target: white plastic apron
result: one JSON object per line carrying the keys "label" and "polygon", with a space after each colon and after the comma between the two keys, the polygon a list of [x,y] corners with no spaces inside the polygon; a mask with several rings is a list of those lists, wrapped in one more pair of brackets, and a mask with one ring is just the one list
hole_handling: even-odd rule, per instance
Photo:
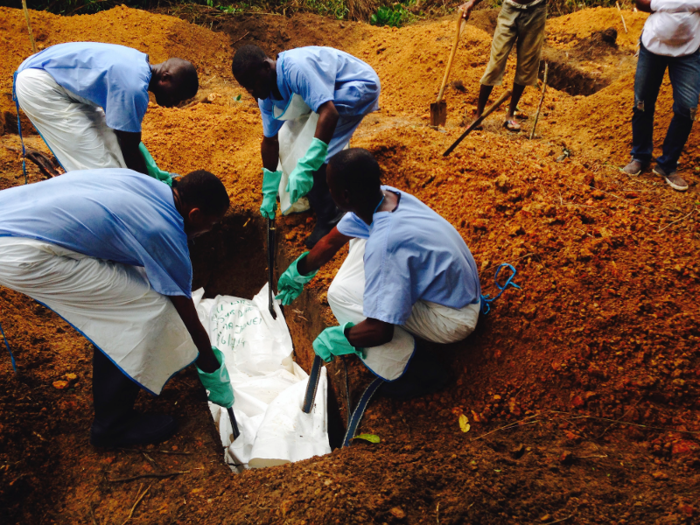
{"label": "white plastic apron", "polygon": [[274,118],[285,122],[278,134],[279,148],[279,161],[277,169],[282,171],[282,175],[279,188],[280,208],[283,215],[305,211],[309,209],[309,203],[307,198],[303,197],[295,203],[291,203],[289,193],[286,189],[290,174],[296,168],[297,162],[307,153],[315,134],[319,115],[311,110],[300,95],[294,93],[287,107],[283,110],[273,105],[273,114]]}
{"label": "white plastic apron", "polygon": [[152,394],[158,394],[171,376],[194,361],[198,353],[189,333],[169,298],[158,293],[152,289],[142,268],[99,259],[75,252],[53,244],[33,239],[14,237],[0,237],[0,285],[24,294],[43,304],[58,314],[98,347],[119,369]]}
{"label": "white plastic apron", "polygon": [[[475,328],[479,317],[480,303],[470,304],[458,310],[427,301],[419,301],[413,305],[411,316],[403,326],[394,326],[394,338],[387,344],[365,349],[367,355],[362,361],[372,372],[390,382],[402,376],[415,350],[415,340],[413,334],[426,340],[443,344],[459,341],[467,337]],[[349,253],[329,288],[327,296],[329,304],[340,325],[350,321],[356,324],[366,319],[363,313],[363,302],[365,283],[364,259],[366,239],[353,239],[350,243]]]}
{"label": "white plastic apron", "polygon": [[20,72],[17,76],[15,88],[20,107],[29,118],[61,165],[66,171],[111,168],[126,168],[121,149],[115,132],[107,126],[103,109],[69,91],[57,84],[51,75],[44,70],[34,69],[27,69]]}

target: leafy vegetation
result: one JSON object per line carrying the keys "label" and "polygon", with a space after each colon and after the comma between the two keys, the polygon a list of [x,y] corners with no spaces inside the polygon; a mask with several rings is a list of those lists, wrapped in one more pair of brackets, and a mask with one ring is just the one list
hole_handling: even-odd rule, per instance
{"label": "leafy vegetation", "polygon": [[[399,27],[424,17],[445,15],[451,12],[466,0],[282,0],[250,0],[243,2],[236,0],[27,0],[29,9],[42,10],[64,15],[87,14],[109,9],[121,4],[140,9],[158,9],[162,12],[163,8],[174,11],[190,5],[193,9],[215,9],[224,14],[239,15],[253,11],[273,12],[285,15],[290,15],[296,12],[308,12],[337,19],[368,20],[372,25]],[[615,7],[615,0],[547,0],[550,15],[557,16],[585,8],[598,6]],[[479,7],[496,7],[501,6],[502,0],[484,0]],[[21,0],[5,0],[2,4],[21,9]],[[622,0],[621,6],[631,8],[634,0]]]}
{"label": "leafy vegetation", "polygon": [[417,16],[407,9],[407,4],[415,4],[416,0],[409,0],[405,3],[399,2],[389,5],[384,5],[379,7],[375,14],[371,15],[370,22],[372,25],[383,26],[400,27],[414,20]]}

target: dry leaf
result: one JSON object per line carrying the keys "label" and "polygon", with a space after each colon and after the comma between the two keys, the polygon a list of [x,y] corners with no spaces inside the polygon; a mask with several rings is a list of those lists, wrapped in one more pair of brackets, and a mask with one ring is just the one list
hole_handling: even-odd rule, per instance
{"label": "dry leaf", "polygon": [[471,428],[469,422],[468,418],[465,414],[461,414],[459,417],[459,425],[462,432],[469,432],[470,428]]}

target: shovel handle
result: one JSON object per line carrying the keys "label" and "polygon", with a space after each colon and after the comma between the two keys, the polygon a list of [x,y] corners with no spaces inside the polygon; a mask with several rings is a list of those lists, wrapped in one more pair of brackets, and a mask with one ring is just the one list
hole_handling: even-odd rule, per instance
{"label": "shovel handle", "polygon": [[445,72],[436,102],[439,103],[442,99],[451,68],[457,49],[461,33],[462,27],[463,22],[467,22],[463,17],[462,11],[458,10],[457,29],[452,49]]}
{"label": "shovel handle", "polygon": [[314,358],[311,372],[308,381],[302,409],[303,413],[310,413],[312,407],[315,399],[320,377],[320,373],[323,361],[317,354]]}
{"label": "shovel handle", "polygon": [[268,267],[268,289],[269,311],[273,319],[278,318],[274,308],[274,298],[273,289],[274,273],[275,251],[275,233],[276,231],[274,219],[267,219],[267,249],[268,261],[267,259]]}
{"label": "shovel handle", "polygon": [[237,439],[240,435],[240,431],[239,431],[234,413],[232,408],[230,406],[227,410],[232,427],[233,440]]}

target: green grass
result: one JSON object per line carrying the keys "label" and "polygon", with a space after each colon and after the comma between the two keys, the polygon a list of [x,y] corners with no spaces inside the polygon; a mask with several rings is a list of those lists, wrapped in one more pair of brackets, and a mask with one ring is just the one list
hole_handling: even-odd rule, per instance
{"label": "green grass", "polygon": [[375,13],[370,16],[370,24],[378,26],[383,26],[400,27],[415,20],[418,17],[411,12],[408,8],[416,5],[416,0],[408,0],[404,2],[397,2],[393,4],[380,6]]}

